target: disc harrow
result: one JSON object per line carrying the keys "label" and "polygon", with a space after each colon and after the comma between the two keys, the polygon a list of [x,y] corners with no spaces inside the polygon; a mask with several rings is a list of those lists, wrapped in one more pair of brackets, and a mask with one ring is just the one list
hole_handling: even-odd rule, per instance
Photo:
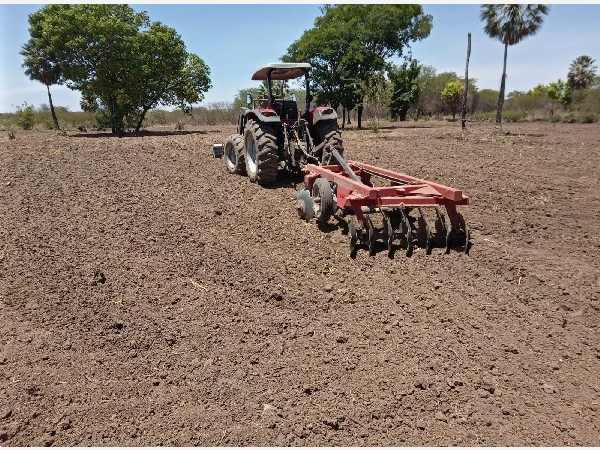
{"label": "disc harrow", "polygon": [[[361,247],[367,249],[369,255],[374,256],[381,243],[386,250],[391,259],[398,248],[404,248],[407,256],[411,256],[416,247],[423,248],[428,255],[436,247],[442,247],[448,254],[453,247],[467,254],[470,247],[470,233],[463,215],[456,208],[469,204],[469,198],[457,189],[363,163],[346,160],[334,149],[331,153],[337,164],[319,165],[307,164],[304,179],[306,188],[300,191],[297,198],[297,209],[299,217],[308,221],[315,217],[318,222],[325,223],[333,216],[347,224],[350,252],[353,257]],[[379,184],[383,182],[386,186],[375,186],[375,180]]]}

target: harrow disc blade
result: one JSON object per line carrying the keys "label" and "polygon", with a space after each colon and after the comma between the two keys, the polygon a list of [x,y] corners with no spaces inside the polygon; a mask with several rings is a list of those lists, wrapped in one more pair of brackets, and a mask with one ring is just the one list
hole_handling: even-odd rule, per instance
{"label": "harrow disc blade", "polygon": [[386,245],[388,252],[388,257],[392,259],[394,251],[392,243],[394,237],[392,224],[390,218],[384,215],[383,227],[384,243]]}
{"label": "harrow disc blade", "polygon": [[304,220],[308,222],[313,218],[314,214],[314,203],[309,191],[304,189],[299,192],[297,197],[297,201],[296,206],[299,217]]}
{"label": "harrow disc blade", "polygon": [[466,223],[466,221],[464,224],[465,240],[464,254],[467,255],[468,255],[470,246],[470,231]]}
{"label": "harrow disc blade", "polygon": [[448,254],[450,250],[450,231],[443,214],[437,206],[435,209],[437,218],[436,221],[436,229],[439,233],[443,233],[442,235],[445,249],[445,253]]}
{"label": "harrow disc blade", "polygon": [[406,228],[406,236],[405,234],[407,246],[406,252],[406,256],[411,256],[413,252],[412,231],[411,224],[410,222],[407,208],[403,208],[405,209],[400,209],[401,218],[404,223],[404,227]]}
{"label": "harrow disc blade", "polygon": [[352,258],[356,255],[358,238],[357,234],[356,225],[354,218],[350,218],[348,222],[348,239],[350,250],[350,254]]}
{"label": "harrow disc blade", "polygon": [[421,209],[422,208],[418,208],[419,216],[418,221],[421,232],[425,240],[425,249],[427,255],[431,254],[432,246],[432,242],[433,236],[427,220]]}
{"label": "harrow disc blade", "polygon": [[375,247],[376,235],[374,226],[370,218],[366,218],[365,221],[366,229],[368,240],[367,239],[368,248],[368,252],[369,256],[374,256],[375,254]]}
{"label": "harrow disc blade", "polygon": [[459,214],[460,227],[462,228],[464,235],[464,247],[463,252],[466,256],[468,254],[470,245],[470,231],[466,222],[463,215]]}

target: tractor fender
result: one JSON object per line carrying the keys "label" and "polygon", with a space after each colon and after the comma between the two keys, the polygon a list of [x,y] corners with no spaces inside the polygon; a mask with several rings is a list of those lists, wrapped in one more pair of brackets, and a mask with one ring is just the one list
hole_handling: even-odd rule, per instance
{"label": "tractor fender", "polygon": [[274,110],[269,108],[260,108],[258,109],[248,110],[244,112],[243,111],[246,121],[251,119],[266,123],[280,123],[280,118]]}
{"label": "tractor fender", "polygon": [[324,107],[320,106],[314,108],[310,110],[310,114],[311,120],[313,125],[320,121],[326,120],[337,119],[337,115],[335,110],[330,107]]}

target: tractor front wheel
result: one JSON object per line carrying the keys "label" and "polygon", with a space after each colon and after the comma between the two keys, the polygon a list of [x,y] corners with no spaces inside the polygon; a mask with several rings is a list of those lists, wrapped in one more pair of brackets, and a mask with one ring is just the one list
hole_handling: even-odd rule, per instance
{"label": "tractor front wheel", "polygon": [[244,156],[246,168],[246,172],[250,180],[261,185],[265,185],[272,184],[276,180],[278,168],[278,150],[276,136],[274,130],[271,126],[265,124],[254,120],[249,120],[246,124],[244,136]]}
{"label": "tractor front wheel", "polygon": [[225,142],[224,149],[225,160],[227,171],[232,174],[244,175],[246,171],[244,159],[244,146],[243,137],[238,134],[231,134]]}

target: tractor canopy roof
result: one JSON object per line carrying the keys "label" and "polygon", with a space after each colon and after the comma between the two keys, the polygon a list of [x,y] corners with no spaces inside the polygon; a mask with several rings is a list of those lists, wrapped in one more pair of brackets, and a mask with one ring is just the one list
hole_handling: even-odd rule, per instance
{"label": "tractor canopy roof", "polygon": [[266,80],[268,72],[271,71],[271,76],[272,80],[286,80],[298,78],[311,70],[311,65],[308,63],[270,63],[257,70],[252,76],[252,80]]}

